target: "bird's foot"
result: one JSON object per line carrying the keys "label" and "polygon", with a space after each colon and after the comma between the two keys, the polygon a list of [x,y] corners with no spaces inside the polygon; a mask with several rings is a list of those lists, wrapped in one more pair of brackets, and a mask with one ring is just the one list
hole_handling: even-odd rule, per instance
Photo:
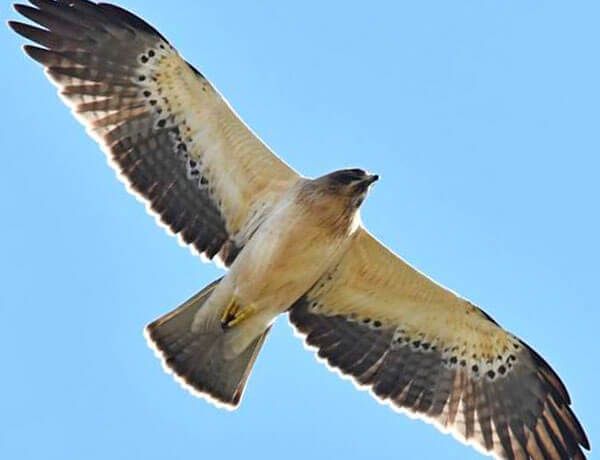
{"label": "bird's foot", "polygon": [[255,310],[250,306],[242,306],[238,299],[234,296],[231,300],[229,304],[225,309],[220,319],[221,323],[221,327],[225,330],[230,328],[238,324],[252,314]]}

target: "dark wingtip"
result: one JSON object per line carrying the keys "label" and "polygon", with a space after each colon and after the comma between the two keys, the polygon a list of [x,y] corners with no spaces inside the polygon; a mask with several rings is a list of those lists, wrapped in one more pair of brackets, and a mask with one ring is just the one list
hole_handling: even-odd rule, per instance
{"label": "dark wingtip", "polygon": [[31,58],[37,62],[43,65],[44,64],[48,54],[48,50],[38,47],[31,45],[24,45],[23,48],[24,52]]}
{"label": "dark wingtip", "polygon": [[13,3],[13,8],[19,13],[27,17],[27,13],[31,11],[32,10],[38,10],[28,5],[15,3],[14,5]]}
{"label": "dark wingtip", "polygon": [[47,48],[53,48],[57,49],[61,47],[61,38],[53,34],[46,30],[24,23],[16,21],[8,21],[9,27],[15,32],[21,36]]}
{"label": "dark wingtip", "polygon": [[570,407],[567,406],[567,409],[576,427],[577,432],[579,436],[578,441],[582,447],[588,451],[591,451],[591,445],[586,433],[581,423],[575,415]]}
{"label": "dark wingtip", "polygon": [[21,36],[28,39],[33,40],[32,34],[40,30],[30,25],[17,21],[10,20],[7,23],[10,28],[16,33]]}
{"label": "dark wingtip", "polygon": [[96,6],[104,13],[131,26],[136,29],[141,30],[147,33],[156,35],[167,43],[169,43],[167,39],[153,26],[135,14],[123,8],[113,4],[105,3],[98,3]]}
{"label": "dark wingtip", "polygon": [[7,20],[7,26],[17,33],[19,33],[18,29],[19,27],[19,26],[23,25],[23,24],[13,20],[9,20],[8,22]]}
{"label": "dark wingtip", "polygon": [[10,20],[5,24],[13,31],[19,35],[23,37],[28,38],[26,34],[27,34],[27,27],[31,27],[26,24],[17,21],[11,20]]}

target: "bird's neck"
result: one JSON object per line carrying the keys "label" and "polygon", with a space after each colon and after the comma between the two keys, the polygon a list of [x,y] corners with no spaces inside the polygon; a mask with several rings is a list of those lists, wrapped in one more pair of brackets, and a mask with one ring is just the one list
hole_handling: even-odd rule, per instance
{"label": "bird's neck", "polygon": [[300,189],[296,197],[297,203],[302,211],[306,220],[316,226],[322,227],[328,230],[330,234],[337,236],[348,236],[354,233],[360,225],[360,215],[359,210],[351,201],[348,197],[326,193],[306,187]]}

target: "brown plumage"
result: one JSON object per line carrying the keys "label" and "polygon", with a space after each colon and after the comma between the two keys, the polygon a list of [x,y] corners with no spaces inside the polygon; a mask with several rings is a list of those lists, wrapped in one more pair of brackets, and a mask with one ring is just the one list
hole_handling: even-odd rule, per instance
{"label": "brown plumage", "polygon": [[360,223],[359,208],[376,177],[358,169],[341,170],[316,179],[303,178],[278,158],[240,119],[205,77],[187,63],[155,28],[120,7],[83,0],[30,0],[32,6],[16,5],[17,11],[41,27],[10,21],[12,29],[41,46],[25,46],[26,53],[44,66],[48,77],[59,87],[60,95],[103,148],[120,177],[158,219],[184,242],[208,259],[217,258],[231,270],[174,311],[148,325],[145,334],[165,366],[186,388],[218,405],[234,409],[240,402],[250,371],[275,318],[287,310],[291,322],[324,361],[391,406],[431,422],[481,450],[507,460],[582,460],[590,444],[571,408],[571,400],[559,377],[535,351],[497,324],[479,308],[418,272],[370,235]]}

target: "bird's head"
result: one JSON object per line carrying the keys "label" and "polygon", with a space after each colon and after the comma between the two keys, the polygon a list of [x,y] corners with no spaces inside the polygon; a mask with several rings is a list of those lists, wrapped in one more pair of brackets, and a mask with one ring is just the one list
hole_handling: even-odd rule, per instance
{"label": "bird's head", "polygon": [[359,208],[363,202],[372,184],[378,180],[380,176],[367,173],[367,172],[361,169],[355,168],[349,169],[338,170],[314,180],[329,193],[339,197],[343,197],[347,199],[350,206],[355,208]]}
{"label": "bird's head", "polygon": [[372,184],[377,181],[379,177],[368,173],[361,169],[344,169],[313,179],[306,179],[300,182],[297,194],[297,200],[309,214],[318,216],[321,224],[330,226],[344,233],[355,230],[360,222],[359,209],[365,198]]}

